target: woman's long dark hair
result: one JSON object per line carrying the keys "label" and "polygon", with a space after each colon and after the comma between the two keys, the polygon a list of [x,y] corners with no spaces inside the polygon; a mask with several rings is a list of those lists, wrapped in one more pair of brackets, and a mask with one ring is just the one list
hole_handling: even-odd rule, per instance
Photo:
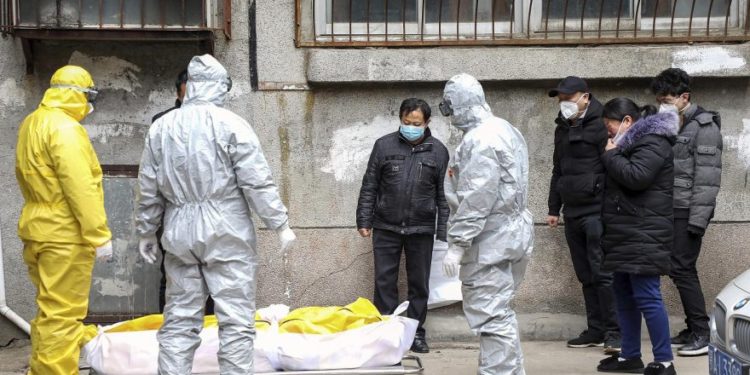
{"label": "woman's long dark hair", "polygon": [[643,117],[645,117],[657,113],[657,108],[652,105],[645,105],[640,107],[634,102],[631,99],[623,97],[618,97],[607,102],[604,106],[603,113],[603,117],[612,120],[622,121],[626,116],[630,116],[634,123]]}

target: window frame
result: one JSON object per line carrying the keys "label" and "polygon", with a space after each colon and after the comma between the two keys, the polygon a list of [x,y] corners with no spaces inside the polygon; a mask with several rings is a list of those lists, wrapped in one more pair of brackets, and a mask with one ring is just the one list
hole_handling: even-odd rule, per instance
{"label": "window frame", "polygon": [[[315,18],[314,22],[315,38],[319,41],[328,41],[332,39],[336,41],[357,40],[386,40],[386,28],[388,32],[388,41],[415,40],[442,40],[446,37],[459,40],[463,37],[490,38],[494,35],[511,35],[511,24],[513,24],[513,30],[525,30],[514,25],[524,25],[523,15],[525,7],[513,7],[514,18],[512,23],[508,21],[495,21],[493,26],[493,22],[469,22],[457,21],[428,22],[425,18],[425,0],[416,0],[416,21],[408,21],[400,20],[396,22],[387,22],[333,22],[331,0],[313,0]],[[343,30],[341,34],[334,34],[336,25],[340,25]],[[524,6],[532,0],[523,0]],[[462,30],[470,30],[470,33],[461,33]],[[356,0],[338,0],[342,1],[358,1]],[[398,30],[398,32],[391,32],[391,30]],[[351,32],[348,30],[351,24]]]}
{"label": "window frame", "polygon": [[[749,0],[731,0],[730,15],[726,16],[726,5],[720,10],[713,4],[710,20],[707,16],[685,17],[662,17],[644,16],[643,0],[622,0],[630,5],[629,12],[618,17],[589,17],[581,19],[581,15],[557,19],[546,20],[541,8],[547,0],[515,0],[512,7],[513,15],[512,21],[503,16],[494,22],[481,20],[486,13],[475,10],[475,16],[467,22],[459,21],[428,22],[424,17],[426,0],[417,0],[416,19],[412,21],[389,21],[387,27],[384,22],[351,22],[351,36],[348,22],[331,22],[330,0],[296,0],[298,17],[304,13],[303,2],[311,7],[313,14],[304,20],[298,19],[298,46],[351,45],[356,46],[461,45],[537,45],[607,43],[660,43],[684,41],[750,41],[750,25],[746,25],[750,17]],[[701,3],[704,10],[710,0],[695,0],[697,9]],[[675,0],[680,2],[677,6],[691,6],[691,0]],[[300,25],[308,24],[306,34]],[[478,10],[486,9],[487,3],[483,3]],[[478,13],[481,21],[475,22]]]}
{"label": "window frame", "polygon": [[[21,0],[10,0],[13,4],[13,27],[17,29],[46,29],[50,28],[64,30],[132,30],[136,31],[145,30],[164,30],[175,31],[184,30],[188,31],[203,30],[212,30],[226,27],[227,17],[225,13],[224,20],[220,20],[219,12],[222,8],[231,18],[231,0],[202,0],[199,17],[201,21],[197,24],[187,24],[188,16],[185,17],[185,23],[177,24],[168,24],[164,15],[164,24],[158,23],[148,23],[144,17],[141,23],[126,23],[125,9],[124,1],[132,1],[130,0],[121,0],[121,9],[117,12],[120,22],[110,22],[103,17],[99,17],[99,22],[83,22],[84,16],[79,7],[78,23],[74,26],[68,25],[57,26],[41,22],[39,15],[40,3],[34,3],[30,6],[37,15],[36,22],[21,22]],[[164,1],[162,0],[132,0],[136,1],[141,1],[141,7],[146,6],[145,3],[149,1]],[[171,8],[163,4],[168,13]],[[105,7],[104,3],[100,3],[98,7]],[[224,31],[231,35],[229,30]]]}

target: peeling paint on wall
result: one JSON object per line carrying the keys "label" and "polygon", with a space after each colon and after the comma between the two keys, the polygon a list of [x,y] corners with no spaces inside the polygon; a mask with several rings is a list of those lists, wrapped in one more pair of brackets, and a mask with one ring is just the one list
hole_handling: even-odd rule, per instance
{"label": "peeling paint on wall", "polygon": [[134,92],[136,88],[140,88],[141,84],[137,74],[142,70],[138,66],[128,61],[112,56],[89,56],[80,52],[74,51],[69,60],[69,64],[76,65],[83,67],[89,71],[93,78],[97,87],[101,89],[123,90],[130,93]]}
{"label": "peeling paint on wall", "polygon": [[724,142],[727,149],[732,149],[737,150],[738,157],[746,169],[750,169],[750,119],[743,119],[743,131],[738,135],[728,135],[724,136]]}
{"label": "peeling paint on wall", "polygon": [[329,155],[320,171],[333,175],[337,182],[351,183],[361,180],[372,148],[376,140],[384,135],[396,130],[399,125],[398,118],[392,117],[376,116],[371,123],[360,122],[352,126],[336,130],[333,136]]}
{"label": "peeling paint on wall", "polygon": [[125,239],[113,238],[113,250],[114,256],[118,262],[126,262],[128,266],[120,267],[115,267],[110,271],[114,271],[114,275],[108,275],[111,277],[93,277],[92,288],[98,295],[112,297],[126,297],[131,298],[135,295],[138,285],[134,282],[133,275],[131,271],[134,267],[137,257],[131,256],[123,256],[129,249],[129,242]]}
{"label": "peeling paint on wall", "polygon": [[[375,142],[379,138],[398,129],[400,123],[397,117],[376,116],[370,123],[361,122],[351,126],[334,131],[331,148],[321,170],[323,173],[333,174],[337,182],[352,183],[360,181],[365,171],[367,162]],[[439,139],[452,151],[452,149],[448,144],[451,134],[448,122],[441,118],[432,118],[430,125],[431,133]]]}
{"label": "peeling paint on wall", "polygon": [[672,60],[672,66],[683,69],[690,74],[717,72],[727,70],[741,69],[747,64],[743,57],[734,55],[724,48],[720,47],[710,47],[706,48],[696,47],[691,47],[673,53]]}
{"label": "peeling paint on wall", "polygon": [[0,104],[4,107],[15,107],[24,106],[26,93],[22,88],[18,86],[16,81],[14,79],[8,78],[0,84]]}
{"label": "peeling paint on wall", "polygon": [[118,137],[143,139],[147,126],[139,124],[109,123],[101,123],[99,124],[85,124],[84,126],[88,133],[89,137],[93,142],[106,143],[108,142],[109,138]]}
{"label": "peeling paint on wall", "polygon": [[149,93],[148,100],[149,104],[163,105],[161,103],[168,104],[171,98],[172,103],[177,98],[175,88],[161,88],[163,89],[154,90]]}
{"label": "peeling paint on wall", "polygon": [[248,81],[240,81],[238,82],[234,82],[231,90],[229,93],[228,99],[230,102],[252,92],[252,89]]}

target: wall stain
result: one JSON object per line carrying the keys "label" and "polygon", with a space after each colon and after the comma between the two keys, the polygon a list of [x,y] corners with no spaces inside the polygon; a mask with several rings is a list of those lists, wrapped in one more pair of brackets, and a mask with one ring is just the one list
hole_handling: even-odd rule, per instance
{"label": "wall stain", "polygon": [[281,165],[281,185],[280,194],[283,202],[288,207],[290,203],[290,180],[289,176],[291,148],[288,127],[287,107],[288,107],[284,92],[277,95],[277,102],[279,106],[280,122],[277,132],[280,144],[279,145]]}
{"label": "wall stain", "polygon": [[305,102],[304,125],[304,146],[307,151],[313,151],[313,146],[314,124],[313,120],[315,100],[315,94],[311,91],[307,91],[305,94]]}

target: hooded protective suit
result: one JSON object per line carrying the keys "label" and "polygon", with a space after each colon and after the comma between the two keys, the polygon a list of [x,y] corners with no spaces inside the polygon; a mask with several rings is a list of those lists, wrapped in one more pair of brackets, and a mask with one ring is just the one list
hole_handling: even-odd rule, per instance
{"label": "hooded protective suit", "polygon": [[485,100],[483,89],[477,80],[465,73],[450,78],[445,88],[443,98],[452,111],[451,123],[465,133],[456,151],[451,169],[453,175],[446,185],[446,191],[454,190],[458,204],[449,220],[448,235],[450,246],[463,252],[459,276],[461,280],[465,314],[472,330],[480,335],[480,355],[478,375],[524,374],[523,359],[515,314],[510,305],[523,276],[533,245],[534,234],[532,217],[528,209],[528,153],[525,141],[521,133],[508,122],[493,115]]}
{"label": "hooded protective suit", "polygon": [[24,120],[19,129],[16,151],[16,177],[24,199],[24,205],[18,226],[19,237],[24,241],[24,260],[28,267],[31,280],[37,290],[38,314],[31,324],[32,353],[30,363],[30,374],[78,374],[79,347],[96,335],[96,327],[84,327],[81,322],[87,314],[89,293],[96,248],[108,243],[111,237],[104,208],[101,168],[85,129],[79,122],[89,113],[86,91],[93,87],[94,83],[89,73],[81,67],[66,66],[56,71],[39,107]]}
{"label": "hooded protective suit", "polygon": [[203,307],[209,293],[215,301],[215,311],[220,327],[219,363],[222,374],[252,374],[257,256],[255,248],[256,238],[251,212],[258,214],[270,229],[288,228],[288,217],[255,132],[245,120],[223,108],[231,82],[224,67],[210,55],[194,56],[189,65],[187,91],[182,107],[166,114],[152,125],[146,140],[139,172],[140,197],[137,211],[137,230],[141,238],[155,235],[164,214],[164,231],[161,240],[166,250],[165,267],[167,279],[165,318],[158,335],[160,345],[159,374],[190,374],[195,350],[200,344],[199,333],[202,327]]}

